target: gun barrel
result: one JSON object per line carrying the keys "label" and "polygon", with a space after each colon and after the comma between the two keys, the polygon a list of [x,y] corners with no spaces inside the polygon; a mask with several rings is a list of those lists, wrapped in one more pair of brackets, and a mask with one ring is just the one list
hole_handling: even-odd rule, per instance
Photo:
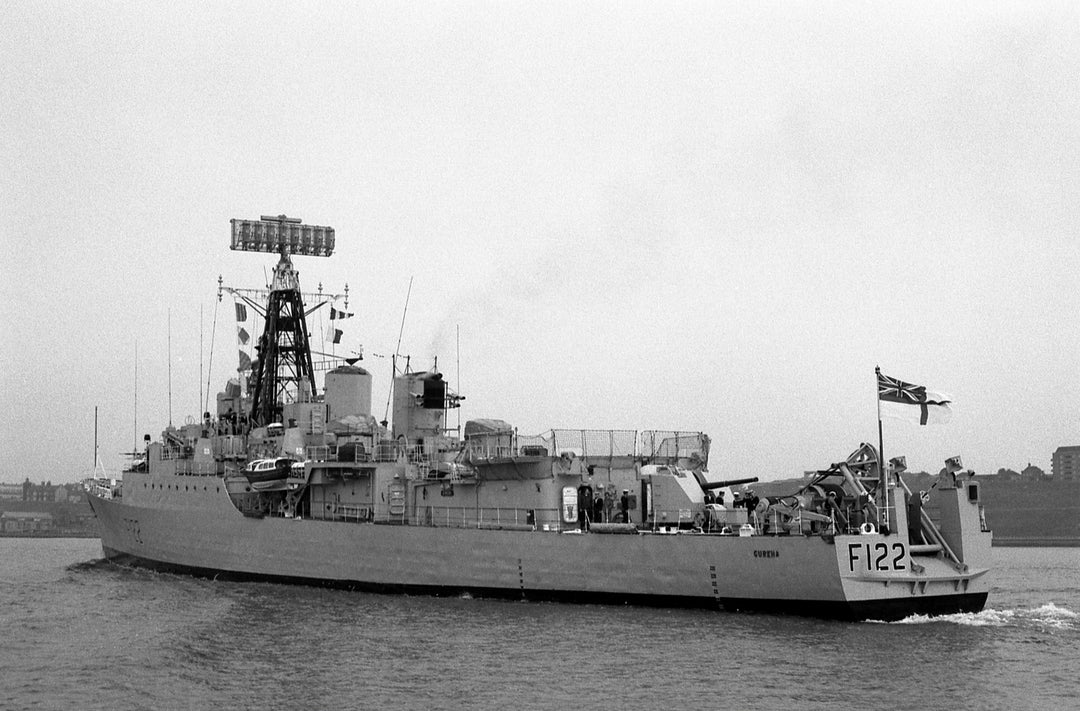
{"label": "gun barrel", "polygon": [[702,489],[709,490],[758,482],[760,480],[756,477],[739,479],[724,480],[702,484]]}

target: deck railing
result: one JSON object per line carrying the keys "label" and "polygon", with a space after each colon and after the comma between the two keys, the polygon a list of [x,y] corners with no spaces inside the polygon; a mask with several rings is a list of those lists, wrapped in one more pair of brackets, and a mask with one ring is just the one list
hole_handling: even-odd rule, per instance
{"label": "deck railing", "polygon": [[566,524],[561,522],[559,509],[531,509],[507,507],[488,507],[476,508],[460,506],[418,506],[415,525],[455,528],[504,528],[514,530],[531,530],[554,531],[577,528],[577,524]]}
{"label": "deck railing", "polygon": [[312,461],[361,463],[376,462],[394,462],[402,459],[415,464],[426,464],[432,459],[422,443],[407,444],[384,440],[372,446],[358,443],[347,443],[339,445],[323,445],[306,447],[305,456]]}
{"label": "deck railing", "polygon": [[620,457],[633,458],[651,462],[672,462],[682,459],[699,459],[704,465],[708,456],[708,437],[699,432],[613,430],[582,430],[554,429],[539,435],[520,435],[514,430],[480,433],[466,438],[466,453],[474,462],[516,456],[552,456],[571,455],[587,460],[609,460]]}
{"label": "deck railing", "polygon": [[318,507],[314,508],[320,518],[342,521],[454,528],[472,528],[545,531],[556,532],[580,528],[577,523],[565,523],[560,520],[560,509],[548,509],[503,507],[419,506],[411,510],[401,510],[381,502],[374,505],[362,504],[338,504],[326,507],[325,513]]}

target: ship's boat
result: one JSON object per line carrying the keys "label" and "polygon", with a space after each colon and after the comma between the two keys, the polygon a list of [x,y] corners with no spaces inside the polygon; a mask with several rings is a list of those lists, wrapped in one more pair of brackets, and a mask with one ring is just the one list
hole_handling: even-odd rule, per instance
{"label": "ship's boat", "polygon": [[233,249],[279,254],[269,292],[218,287],[234,298],[240,334],[259,346],[239,359],[239,373],[217,397],[217,409],[151,440],[119,483],[88,488],[107,558],[123,563],[206,576],[335,586],[369,591],[483,595],[530,600],[592,601],[779,612],[858,620],[979,611],[988,597],[991,536],[982,515],[980,482],[954,457],[924,493],[907,489],[902,458],[883,463],[875,446],[862,443],[850,456],[813,474],[786,495],[757,496],[752,475],[717,481],[708,471],[711,440],[704,433],[660,430],[552,430],[529,437],[505,420],[481,417],[467,422],[461,435],[446,426],[447,415],[463,400],[435,369],[416,372],[394,359],[392,420],[377,420],[372,411],[372,377],[356,357],[336,357],[311,348],[308,319],[321,309],[329,314],[331,343],[338,342],[340,319],[352,316],[342,296],[301,293],[293,256],[330,256],[334,246],[333,230],[284,217],[232,221]]}
{"label": "ship's boat", "polygon": [[275,488],[286,484],[293,470],[294,461],[286,457],[276,457],[278,458],[258,459],[249,462],[241,471],[254,490],[266,490]]}

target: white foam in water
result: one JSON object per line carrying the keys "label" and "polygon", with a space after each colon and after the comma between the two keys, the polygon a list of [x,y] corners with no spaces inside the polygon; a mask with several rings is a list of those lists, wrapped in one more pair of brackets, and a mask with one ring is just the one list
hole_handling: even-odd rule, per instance
{"label": "white foam in water", "polygon": [[1001,627],[1016,622],[1018,615],[1026,620],[1030,620],[1044,627],[1063,628],[1073,626],[1080,617],[1080,613],[1075,612],[1051,602],[1029,610],[1006,610],[986,609],[977,613],[959,613],[932,617],[924,615],[913,615],[891,624],[913,624],[946,623],[978,627]]}
{"label": "white foam in water", "polygon": [[1034,613],[1041,616],[1050,616],[1071,619],[1077,618],[1080,614],[1069,610],[1066,608],[1057,606],[1052,601],[1032,610]]}
{"label": "white foam in water", "polygon": [[977,613],[958,613],[931,617],[931,616],[916,614],[890,624],[907,624],[949,623],[970,626],[1003,626],[1009,624],[1015,615],[1015,611],[1007,610],[986,609]]}
{"label": "white foam in water", "polygon": [[1004,626],[1012,622],[1016,611],[1010,610],[985,609],[977,613],[961,613],[944,616],[944,619],[963,625],[972,626]]}
{"label": "white foam in water", "polygon": [[1071,626],[1078,616],[1080,617],[1077,613],[1049,602],[1041,606],[1030,611],[1030,615],[1037,622],[1045,626],[1057,628],[1065,628]]}

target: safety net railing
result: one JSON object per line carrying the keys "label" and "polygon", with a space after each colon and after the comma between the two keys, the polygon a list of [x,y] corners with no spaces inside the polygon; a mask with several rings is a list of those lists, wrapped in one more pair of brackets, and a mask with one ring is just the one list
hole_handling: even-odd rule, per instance
{"label": "safety net railing", "polygon": [[478,460],[527,456],[572,456],[591,460],[610,459],[622,457],[639,458],[648,462],[674,462],[680,459],[691,460],[698,459],[703,463],[707,462],[709,438],[701,432],[653,431],[618,430],[554,429],[538,435],[522,435],[513,430],[479,433],[466,438],[466,450],[471,459]]}

